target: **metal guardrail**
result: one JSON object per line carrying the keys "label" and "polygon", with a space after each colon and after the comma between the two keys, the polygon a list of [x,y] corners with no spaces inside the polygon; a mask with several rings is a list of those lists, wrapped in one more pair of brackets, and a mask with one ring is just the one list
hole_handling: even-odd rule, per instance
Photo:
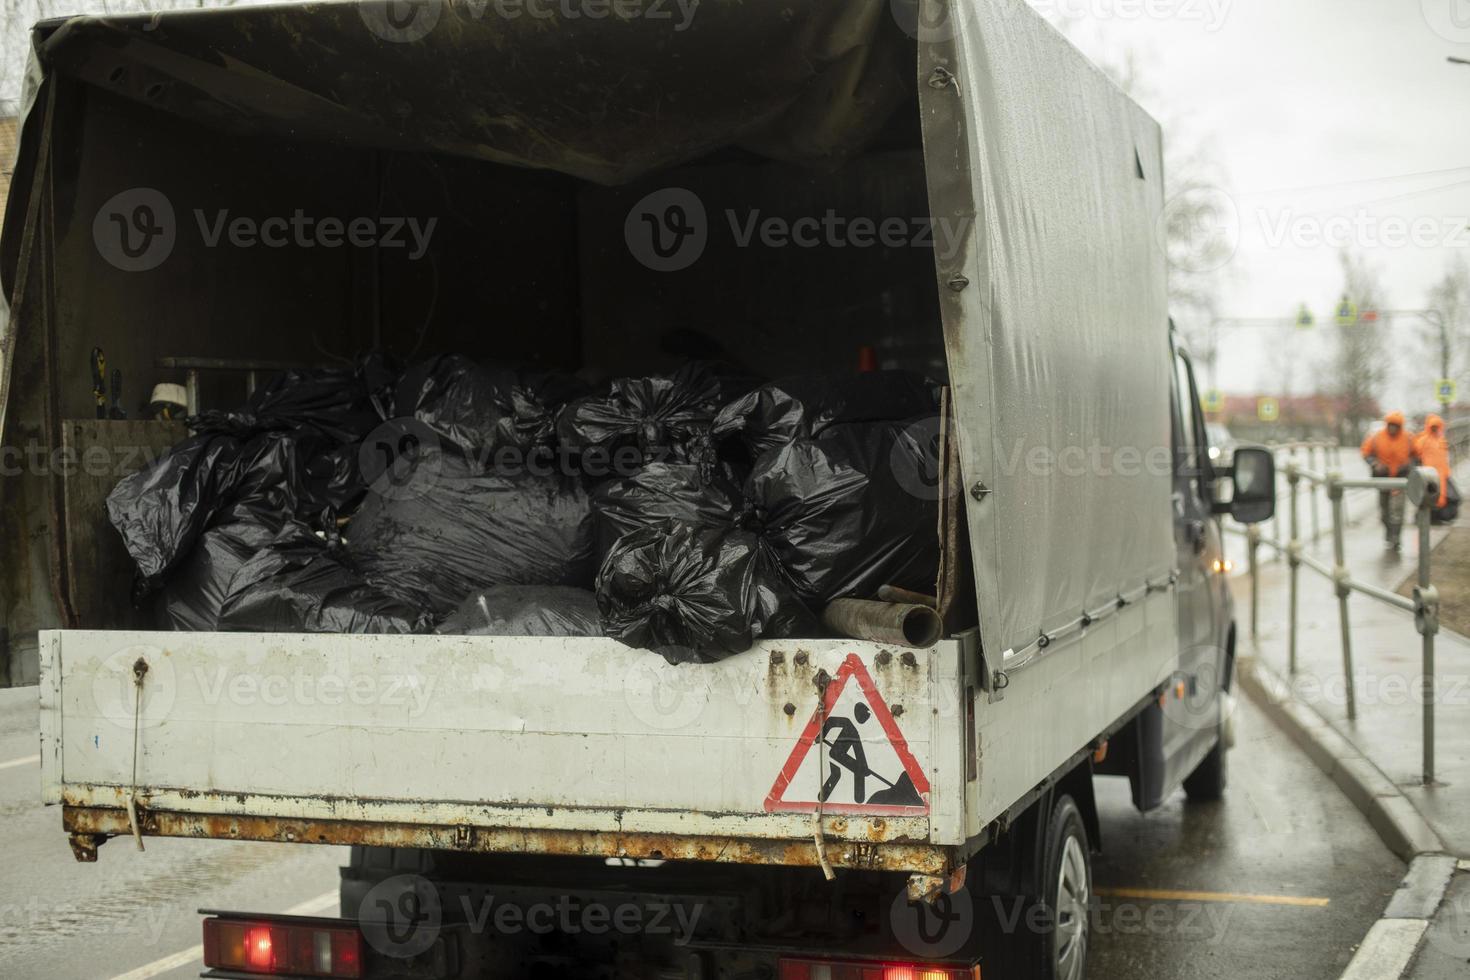
{"label": "metal guardrail", "polygon": [[[1439,474],[1431,468],[1419,467],[1407,477],[1346,479],[1338,468],[1326,471],[1300,465],[1296,456],[1303,449],[1314,464],[1320,451],[1322,460],[1340,468],[1340,448],[1319,443],[1289,443],[1271,447],[1291,454],[1284,467],[1287,484],[1289,539],[1281,543],[1278,520],[1274,540],[1263,538],[1259,524],[1249,526],[1244,533],[1248,546],[1251,589],[1251,634],[1256,637],[1259,606],[1259,548],[1263,543],[1285,556],[1289,569],[1288,672],[1294,677],[1297,672],[1299,569],[1304,566],[1332,582],[1338,601],[1347,716],[1349,721],[1356,721],[1357,709],[1348,600],[1354,591],[1386,604],[1413,613],[1422,642],[1423,783],[1433,783],[1435,768],[1435,637],[1439,629],[1439,593],[1431,582],[1430,555],[1431,512],[1439,494]],[[1346,496],[1349,490],[1407,493],[1417,508],[1415,516],[1419,548],[1417,583],[1412,600],[1351,576],[1345,558]],[[1317,517],[1318,488],[1324,489],[1332,510],[1333,566],[1303,552],[1298,489],[1304,480],[1311,487],[1313,542],[1321,535]],[[1470,437],[1470,424],[1466,424],[1462,434]]]}

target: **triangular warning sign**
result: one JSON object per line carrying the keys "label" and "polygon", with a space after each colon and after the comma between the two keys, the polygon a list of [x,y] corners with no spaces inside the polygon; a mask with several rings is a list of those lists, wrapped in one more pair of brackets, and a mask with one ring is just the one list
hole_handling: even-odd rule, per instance
{"label": "triangular warning sign", "polygon": [[821,703],[806,726],[765,801],[765,811],[823,812],[883,816],[922,815],[928,813],[930,786],[924,772],[910,750],[886,702],[878,692],[864,664],[856,654],[849,654],[828,686]]}

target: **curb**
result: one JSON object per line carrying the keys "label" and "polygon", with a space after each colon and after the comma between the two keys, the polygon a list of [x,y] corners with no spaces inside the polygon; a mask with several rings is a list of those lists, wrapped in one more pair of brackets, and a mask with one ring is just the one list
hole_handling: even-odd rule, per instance
{"label": "curb", "polygon": [[1410,864],[1407,872],[1384,912],[1362,941],[1340,980],[1381,980],[1406,976],[1460,862],[1448,854],[1439,835],[1393,782],[1314,709],[1294,696],[1288,683],[1253,655],[1240,658],[1237,675],[1242,689],[1313,761],[1359,809],[1392,852]]}

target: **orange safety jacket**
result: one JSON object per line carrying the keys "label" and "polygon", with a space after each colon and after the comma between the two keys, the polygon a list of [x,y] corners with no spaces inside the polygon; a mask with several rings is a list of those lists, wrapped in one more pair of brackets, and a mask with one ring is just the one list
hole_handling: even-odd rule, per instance
{"label": "orange safety jacket", "polygon": [[1390,424],[1397,424],[1401,427],[1398,436],[1390,436],[1386,428],[1369,435],[1362,444],[1361,451],[1364,458],[1376,458],[1388,471],[1390,476],[1399,476],[1412,461],[1414,453],[1414,437],[1404,425],[1403,416],[1398,413],[1391,413],[1385,420]]}
{"label": "orange safety jacket", "polygon": [[1415,438],[1413,446],[1415,457],[1421,465],[1432,467],[1438,472],[1440,489],[1437,507],[1444,507],[1447,501],[1448,487],[1450,472],[1449,444],[1444,432],[1444,422],[1438,415],[1430,415],[1426,421],[1426,431]]}

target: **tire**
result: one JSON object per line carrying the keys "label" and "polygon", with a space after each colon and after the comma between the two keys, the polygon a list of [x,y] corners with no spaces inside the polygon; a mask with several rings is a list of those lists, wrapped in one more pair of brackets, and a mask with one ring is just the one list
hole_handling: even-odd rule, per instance
{"label": "tire", "polygon": [[[1023,980],[1083,980],[1086,974],[1086,960],[1090,943],[1091,851],[1081,811],[1070,795],[1057,796],[1036,844],[1038,896],[1020,899],[1001,897],[982,900],[982,927],[983,931],[982,966],[983,975]],[[1026,923],[1037,920],[1048,925],[1037,930]],[[1009,926],[1000,921],[1001,915],[1014,916]],[[1030,913],[1039,904],[1042,908],[1034,920]],[[1021,904],[1028,910],[1018,917]]]}
{"label": "tire", "polygon": [[1183,785],[1187,798],[1193,802],[1215,802],[1223,799],[1227,785],[1228,769],[1228,751],[1223,731],[1213,748],[1192,773],[1184,780]]}

